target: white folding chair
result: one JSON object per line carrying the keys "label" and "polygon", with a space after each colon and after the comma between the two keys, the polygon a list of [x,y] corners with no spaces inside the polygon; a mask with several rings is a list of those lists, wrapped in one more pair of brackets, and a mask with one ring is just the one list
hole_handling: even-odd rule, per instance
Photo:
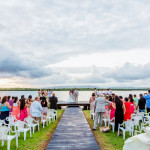
{"label": "white folding chair", "polygon": [[[4,146],[4,141],[7,141],[7,150],[10,150],[10,146],[11,140],[15,138],[16,140],[16,146],[18,149],[18,137],[17,133],[12,131],[11,128],[4,126],[0,126],[0,139],[2,142],[2,146]],[[9,132],[15,133],[15,135],[8,135],[8,131]]]}
{"label": "white folding chair", "polygon": [[27,127],[27,123],[23,122],[24,121],[17,120],[15,123],[16,131],[19,137],[20,135],[20,133],[23,132],[24,134],[24,140],[26,140],[26,134],[29,130],[30,132],[30,138],[32,136],[31,131],[31,127]]}
{"label": "white folding chair", "polygon": [[33,135],[35,131],[35,129],[36,125],[38,128],[38,132],[39,130],[39,121],[34,120],[34,119],[29,116],[26,118],[25,117],[25,122],[26,122],[28,127],[31,128],[33,128]]}

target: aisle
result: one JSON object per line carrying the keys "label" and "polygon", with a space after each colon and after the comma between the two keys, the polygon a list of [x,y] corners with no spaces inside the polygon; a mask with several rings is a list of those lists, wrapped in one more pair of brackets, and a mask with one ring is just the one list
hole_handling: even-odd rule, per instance
{"label": "aisle", "polygon": [[62,117],[54,134],[47,148],[47,150],[100,150],[100,149],[90,128],[88,124],[80,107],[67,107]]}

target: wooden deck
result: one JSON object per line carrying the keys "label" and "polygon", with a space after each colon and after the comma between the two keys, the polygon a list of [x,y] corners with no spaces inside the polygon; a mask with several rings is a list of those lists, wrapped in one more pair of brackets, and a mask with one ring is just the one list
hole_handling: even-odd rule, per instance
{"label": "wooden deck", "polygon": [[88,124],[80,107],[67,107],[62,117],[54,134],[47,148],[47,150],[100,150],[100,149],[90,128]]}
{"label": "wooden deck", "polygon": [[57,105],[58,109],[61,109],[61,105],[62,106],[75,107],[84,106],[84,110],[88,110],[87,109],[89,110],[90,109],[90,105],[89,102],[83,102],[85,101],[81,102],[77,102],[79,103],[73,102],[65,102],[61,101],[63,102],[58,102]]}

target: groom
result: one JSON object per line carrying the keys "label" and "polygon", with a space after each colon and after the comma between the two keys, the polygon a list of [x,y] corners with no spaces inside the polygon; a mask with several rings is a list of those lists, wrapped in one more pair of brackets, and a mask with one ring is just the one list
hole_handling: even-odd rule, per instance
{"label": "groom", "polygon": [[77,88],[74,90],[74,94],[73,92],[74,96],[75,102],[78,102],[78,96],[79,94]]}

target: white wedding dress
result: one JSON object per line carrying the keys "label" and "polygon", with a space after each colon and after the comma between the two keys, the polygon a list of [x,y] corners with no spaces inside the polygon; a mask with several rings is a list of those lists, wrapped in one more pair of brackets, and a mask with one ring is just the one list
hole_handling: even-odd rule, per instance
{"label": "white wedding dress", "polygon": [[72,93],[69,93],[69,98],[67,102],[74,102]]}

